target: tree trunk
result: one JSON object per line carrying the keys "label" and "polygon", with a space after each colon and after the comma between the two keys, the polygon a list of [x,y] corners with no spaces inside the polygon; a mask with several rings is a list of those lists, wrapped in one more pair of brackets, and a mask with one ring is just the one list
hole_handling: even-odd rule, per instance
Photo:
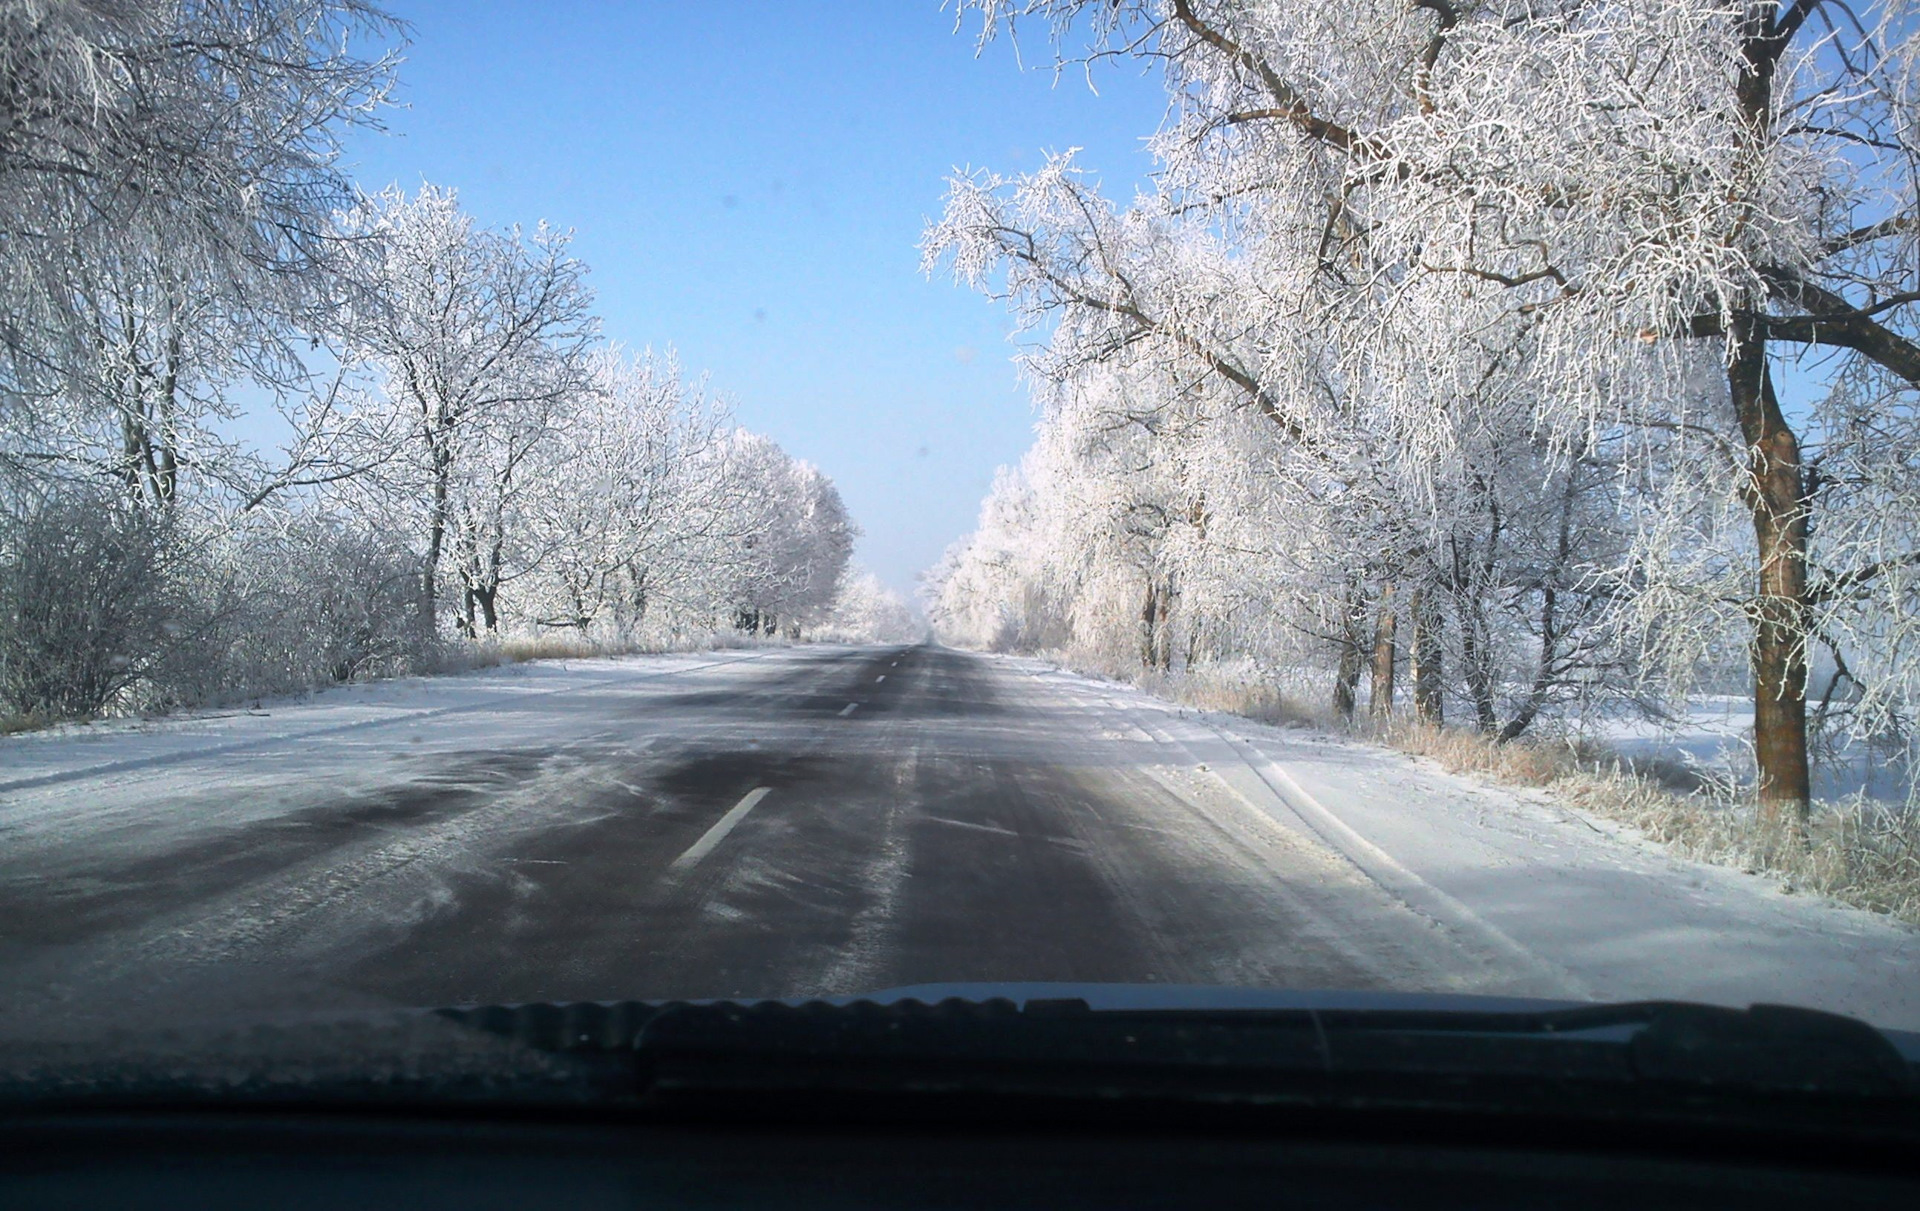
{"label": "tree trunk", "polygon": [[1755,531],[1759,560],[1752,654],[1755,717],[1754,740],[1762,816],[1789,838],[1804,841],[1810,814],[1810,771],[1806,725],[1807,642],[1811,611],[1808,587],[1808,504],[1799,445],[1780,408],[1767,365],[1764,334],[1752,318],[1736,318],[1728,379],[1734,411],[1749,450],[1749,475],[1744,491]]}
{"label": "tree trunk", "polygon": [[1340,631],[1336,677],[1333,692],[1333,705],[1336,713],[1343,719],[1351,723],[1356,705],[1358,684],[1363,662],[1360,616],[1362,602],[1358,584],[1350,581],[1347,587],[1344,610],[1339,623]]}
{"label": "tree trunk", "polygon": [[160,428],[162,443],[158,455],[156,473],[156,498],[163,507],[171,507],[177,496],[179,428],[178,415],[178,393],[182,351],[180,338],[177,329],[169,333],[164,370],[159,384]]}
{"label": "tree trunk", "polygon": [[434,473],[433,494],[429,520],[427,549],[423,565],[418,624],[422,637],[431,640],[437,633],[437,575],[444,548],[448,519],[451,458],[441,445],[436,444],[433,454]]}
{"label": "tree trunk", "polygon": [[1171,577],[1161,588],[1157,608],[1155,666],[1163,672],[1169,671],[1171,666],[1173,643],[1170,613],[1174,590]]}
{"label": "tree trunk", "polygon": [[1411,650],[1414,706],[1418,718],[1424,722],[1437,725],[1443,722],[1443,658],[1440,630],[1440,615],[1425,592],[1414,594],[1410,603],[1410,617],[1413,630]]}
{"label": "tree trunk", "polygon": [[[1728,330],[1728,383],[1735,416],[1749,453],[1748,477],[1743,489],[1756,535],[1759,563],[1752,649],[1755,717],[1754,737],[1761,815],[1790,838],[1804,843],[1810,812],[1810,775],[1806,727],[1806,648],[1812,611],[1808,591],[1808,497],[1798,441],[1781,412],[1769,372],[1763,299],[1741,299]],[[1745,124],[1740,136],[1749,154],[1760,156],[1774,119],[1772,84],[1787,41],[1776,34],[1779,5],[1754,0],[1738,15],[1743,39],[1743,69],[1736,78],[1736,94]]]}
{"label": "tree trunk", "polygon": [[1376,718],[1384,718],[1392,714],[1394,698],[1397,618],[1393,603],[1393,586],[1386,586],[1376,618],[1373,642],[1369,713]]}
{"label": "tree trunk", "polygon": [[475,586],[473,597],[480,607],[482,623],[489,634],[498,634],[497,596],[498,585]]}
{"label": "tree trunk", "polygon": [[476,639],[478,635],[476,623],[476,589],[470,580],[463,585],[461,597],[460,611],[456,621],[461,635],[469,640]]}
{"label": "tree trunk", "polygon": [[1361,647],[1356,638],[1345,643],[1341,649],[1333,696],[1334,709],[1342,718],[1350,722],[1353,718],[1357,696],[1357,688],[1362,667]]}
{"label": "tree trunk", "polygon": [[1150,574],[1146,581],[1146,594],[1141,616],[1141,660],[1143,668],[1152,669],[1155,664],[1155,627],[1158,610],[1157,586]]}
{"label": "tree trunk", "polygon": [[1489,734],[1496,732],[1498,724],[1494,701],[1490,643],[1486,641],[1483,622],[1475,606],[1463,607],[1460,631],[1463,676],[1474,708],[1476,725],[1481,732]]}
{"label": "tree trunk", "polygon": [[591,624],[592,618],[586,604],[586,595],[572,576],[566,576],[563,581],[572,607],[572,617],[569,624],[584,637]]}
{"label": "tree trunk", "polygon": [[1558,582],[1571,561],[1573,550],[1573,519],[1578,497],[1580,464],[1577,459],[1569,466],[1561,497],[1560,516],[1554,562],[1542,580],[1538,631],[1540,646],[1534,678],[1527,698],[1498,735],[1502,743],[1516,739],[1525,732],[1544,707],[1559,674],[1560,621],[1558,611]]}
{"label": "tree trunk", "polygon": [[497,635],[499,630],[498,597],[502,582],[502,568],[504,557],[504,540],[496,540],[488,551],[478,579],[478,597],[487,633]]}
{"label": "tree trunk", "polygon": [[649,596],[646,571],[642,569],[634,569],[630,563],[631,589],[630,600],[632,605],[634,620],[636,625],[644,620],[649,604]]}

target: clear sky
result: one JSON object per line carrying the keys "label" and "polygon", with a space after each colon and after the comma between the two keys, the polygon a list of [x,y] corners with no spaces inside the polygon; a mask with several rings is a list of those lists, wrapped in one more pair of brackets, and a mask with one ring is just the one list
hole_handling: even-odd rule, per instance
{"label": "clear sky", "polygon": [[959,35],[938,0],[745,0],[505,3],[391,0],[390,9],[414,27],[390,135],[355,138],[349,168],[365,188],[429,181],[458,188],[464,207],[488,225],[547,220],[575,230],[577,253],[590,265],[607,336],[630,345],[671,346],[735,401],[739,419],[832,475],[865,533],[855,556],[903,593],[949,542],[969,530],[995,467],[1019,458],[1036,420],[1010,359],[1009,324],[1001,305],[919,272],[915,244],[956,165],[1010,172],[1036,167],[1044,151],[1083,147],[1082,161],[1123,197],[1151,167],[1141,141],[1157,126],[1165,103],[1158,81],[1124,68],[1099,75],[1097,96],[1078,74],[1054,83],[1045,46],[1027,44],[1025,71],[1004,39],[976,58],[971,30]]}

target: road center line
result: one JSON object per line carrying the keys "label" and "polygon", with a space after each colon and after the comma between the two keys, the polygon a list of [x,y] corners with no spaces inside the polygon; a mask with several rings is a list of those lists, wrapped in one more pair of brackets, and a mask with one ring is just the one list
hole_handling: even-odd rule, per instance
{"label": "road center line", "polygon": [[859,704],[857,703],[849,703],[838,713],[840,717],[845,717],[851,714]]}
{"label": "road center line", "polygon": [[697,841],[671,864],[671,869],[684,869],[692,867],[717,846],[733,829],[771,790],[767,787],[756,787],[750,791]]}
{"label": "road center line", "polygon": [[985,832],[1012,837],[1021,836],[1017,832],[1001,827],[936,816],[926,817],[929,822],[965,829]]}

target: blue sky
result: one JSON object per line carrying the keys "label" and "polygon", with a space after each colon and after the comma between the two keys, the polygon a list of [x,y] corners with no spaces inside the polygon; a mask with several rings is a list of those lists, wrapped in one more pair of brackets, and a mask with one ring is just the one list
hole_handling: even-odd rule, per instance
{"label": "blue sky", "polygon": [[[1050,70],[1022,69],[1004,39],[979,56],[937,0],[850,0],[820,3],[436,3],[393,0],[392,10],[414,27],[389,135],[356,137],[349,168],[365,188],[430,181],[459,188],[464,207],[488,224],[550,222],[576,230],[576,251],[590,265],[607,336],[631,345],[671,346],[736,402],[738,418],[831,474],[866,533],[856,556],[903,593],[949,542],[970,529],[995,466],[1016,460],[1030,441],[1034,415],[1010,360],[1009,323],[1000,305],[919,272],[915,244],[956,165],[1009,172],[1036,167],[1045,151],[1083,147],[1082,161],[1123,197],[1151,167],[1141,140],[1157,126],[1164,102],[1158,82],[1127,69],[1102,73],[1097,96],[1077,74],[1055,84]],[[1027,45],[1029,63],[1050,63],[1045,46]]]}

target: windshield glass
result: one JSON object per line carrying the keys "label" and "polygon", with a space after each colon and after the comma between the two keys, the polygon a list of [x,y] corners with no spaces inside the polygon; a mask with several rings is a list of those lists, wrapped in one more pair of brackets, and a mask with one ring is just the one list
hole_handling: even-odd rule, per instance
{"label": "windshield glass", "polygon": [[1920,1031],[1920,810],[1915,797],[1920,628],[1920,30],[1905,0],[1841,6],[1722,0],[963,0],[807,5],[464,4],[438,0],[0,0],[0,995],[0,1039],[92,1039],[169,1024],[527,1002],[1047,993],[1041,985],[1157,985],[1155,1005],[1230,1005],[1263,994],[1787,1003]]}

